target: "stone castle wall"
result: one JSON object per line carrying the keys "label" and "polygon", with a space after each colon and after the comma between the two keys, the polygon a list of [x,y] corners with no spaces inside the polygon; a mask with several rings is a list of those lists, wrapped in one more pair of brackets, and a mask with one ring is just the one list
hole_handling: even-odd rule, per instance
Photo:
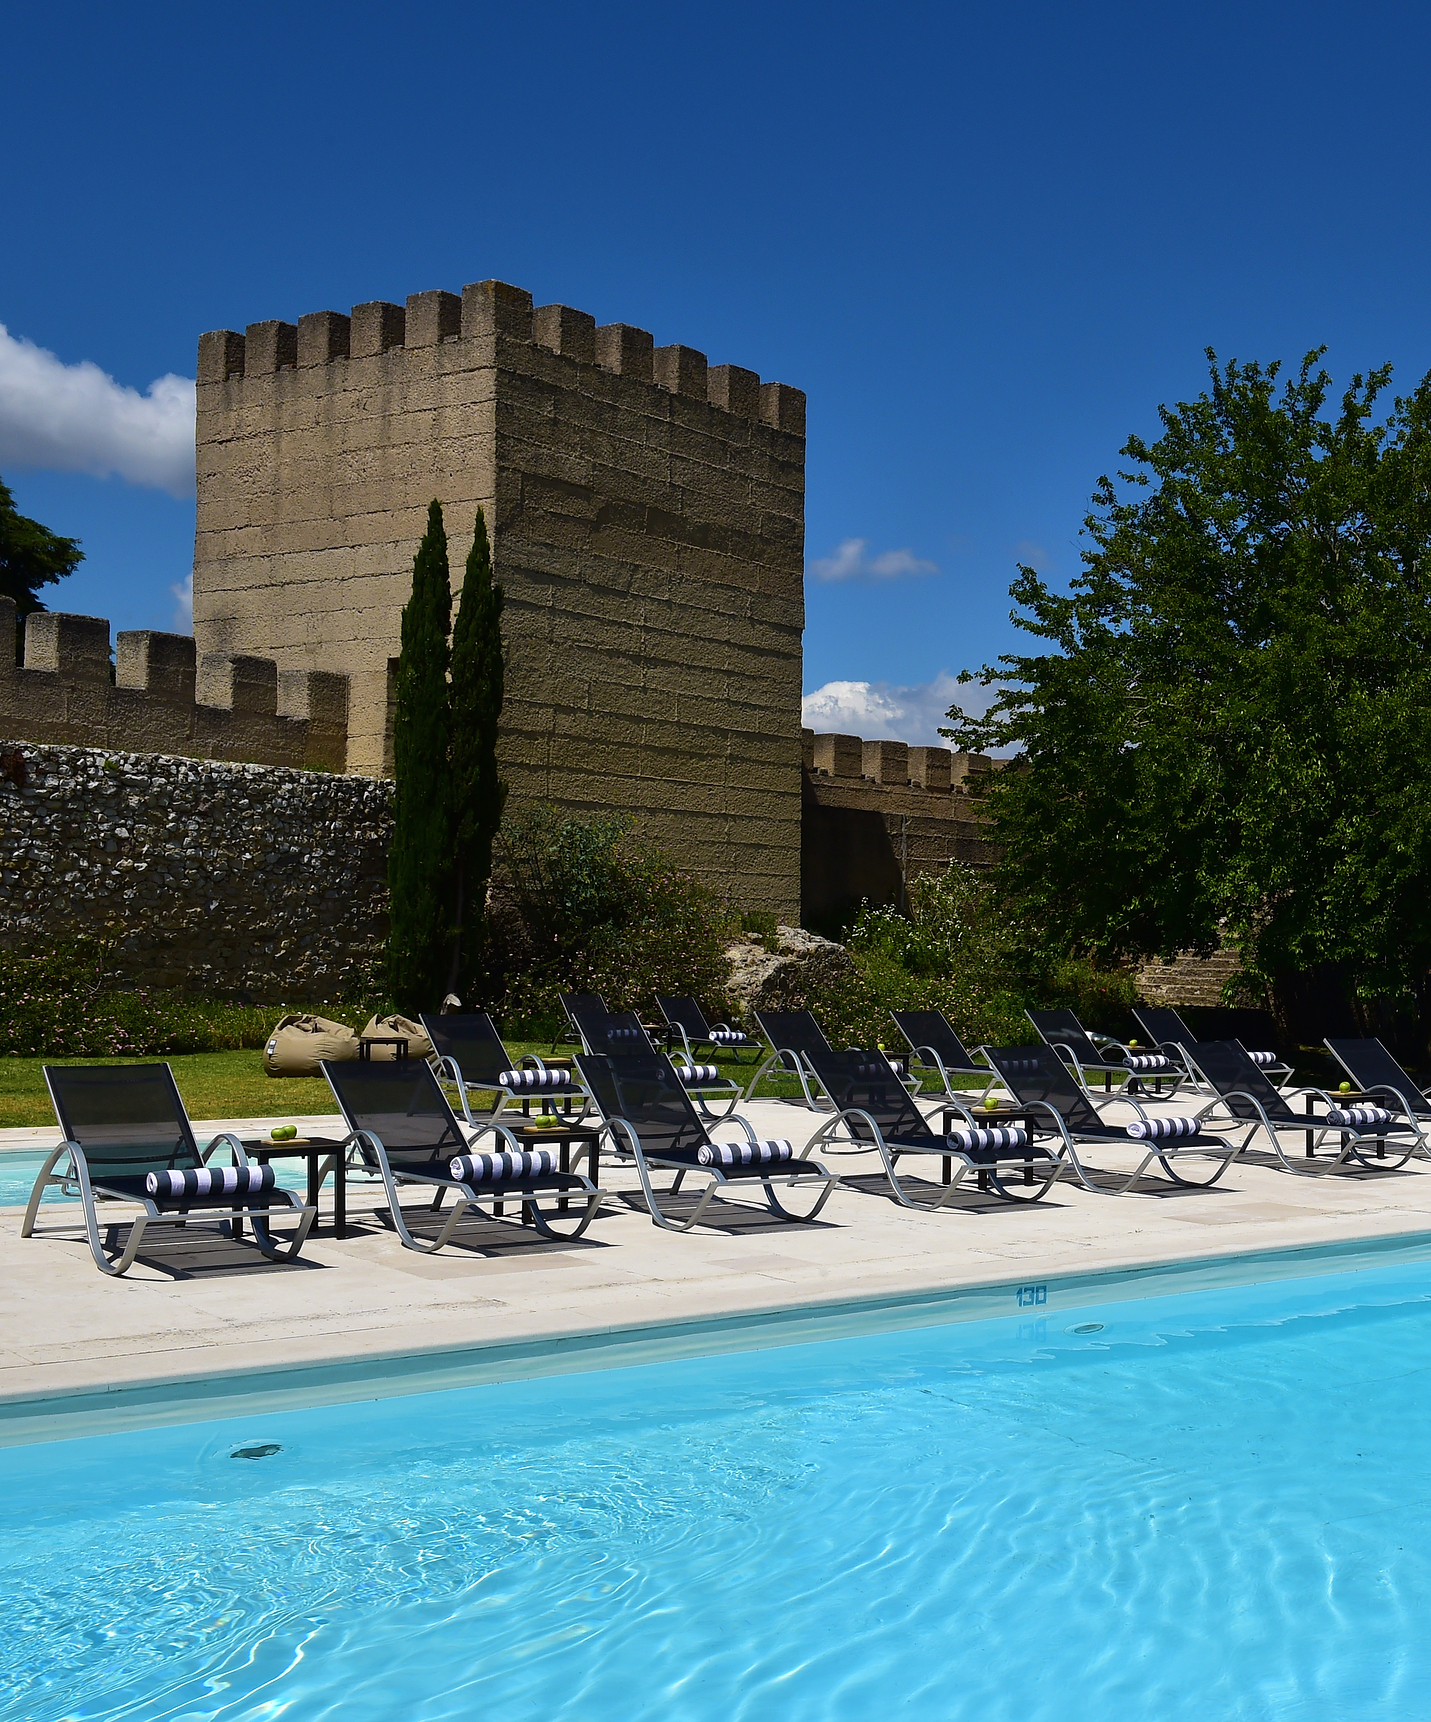
{"label": "stone castle wall", "polygon": [[506,592],[507,691],[500,750],[513,801],[634,813],[681,864],[741,903],[793,919],[798,911],[801,798],[799,711],[803,609],[804,395],[682,346],[656,348],[650,334],[558,305],[533,309],[530,294],[489,281],[454,293],[417,293],[402,306],[377,303],[203,336],[198,378],[198,520],[194,573],[195,635],[204,652],[272,654],[281,667],[351,675],[348,770],[381,773],[389,755],[389,685],[413,558],[433,496],[443,501],[456,584],[480,504],[492,533],[495,571]]}
{"label": "stone castle wall", "polygon": [[390,785],[367,778],[67,746],[27,746],[19,752],[24,765],[0,777],[0,938],[13,951],[80,934],[117,939],[114,976],[119,984],[182,988],[220,998],[247,997],[256,1002],[321,1002],[368,991],[386,931]]}
{"label": "stone castle wall", "polygon": [[75,744],[342,772],[346,765],[348,684],[341,674],[279,669],[272,659],[216,653],[198,656],[193,637],[148,631],[120,632],[111,665],[109,623],[103,619],[46,612],[31,613],[24,625],[24,666],[16,666],[9,642],[14,638],[16,605],[0,597],[0,741]]}

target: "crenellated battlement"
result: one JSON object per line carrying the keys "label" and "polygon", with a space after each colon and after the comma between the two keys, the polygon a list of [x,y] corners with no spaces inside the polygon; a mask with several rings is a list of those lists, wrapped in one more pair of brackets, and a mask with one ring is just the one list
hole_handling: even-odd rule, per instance
{"label": "crenellated battlement", "polygon": [[624,324],[599,326],[590,314],[559,304],[534,308],[531,294],[502,282],[489,281],[469,285],[459,294],[437,289],[409,295],[404,306],[378,301],[354,306],[348,315],[332,311],[305,313],[295,324],[272,319],[248,325],[245,331],[215,330],[200,336],[197,378],[201,386],[413,352],[448,343],[467,343],[480,363],[499,335],[534,345],[573,362],[663,388],[670,393],[705,402],[731,414],[804,436],[805,394],[780,382],[762,382],[757,373],[733,365],[708,366],[706,354],[680,344],[657,348],[650,332]]}
{"label": "crenellated battlement", "polygon": [[82,745],[180,756],[342,772],[347,766],[348,678],[334,673],[280,670],[272,659],[217,653],[197,654],[193,637],[150,631],[123,631],[117,635],[111,673],[110,626],[104,619],[38,611],[25,620],[23,666],[17,666],[7,644],[15,635],[16,608],[12,600],[0,597],[0,736],[9,741]]}

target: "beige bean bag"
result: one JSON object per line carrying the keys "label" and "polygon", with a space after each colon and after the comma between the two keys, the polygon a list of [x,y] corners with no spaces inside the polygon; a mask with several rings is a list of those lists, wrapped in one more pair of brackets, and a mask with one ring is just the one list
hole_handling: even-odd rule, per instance
{"label": "beige bean bag", "polygon": [[[411,1059],[429,1060],[435,1055],[432,1043],[420,1024],[399,1014],[373,1016],[362,1031],[363,1037],[379,1036],[404,1037],[408,1042],[407,1056]],[[398,1050],[395,1046],[374,1046],[369,1049],[369,1057],[374,1061],[391,1061],[396,1058]]]}
{"label": "beige bean bag", "polygon": [[294,1014],[281,1018],[265,1045],[262,1059],[264,1071],[271,1077],[320,1077],[319,1060],[344,1061],[357,1059],[359,1051],[358,1038],[352,1029],[342,1024],[310,1014]]}

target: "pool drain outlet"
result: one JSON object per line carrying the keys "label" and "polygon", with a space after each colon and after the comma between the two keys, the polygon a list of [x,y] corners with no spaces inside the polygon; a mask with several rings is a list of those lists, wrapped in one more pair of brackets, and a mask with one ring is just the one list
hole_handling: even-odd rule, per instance
{"label": "pool drain outlet", "polygon": [[1065,1331],[1072,1335],[1084,1336],[1104,1331],[1104,1324],[1099,1322],[1088,1322],[1069,1327]]}
{"label": "pool drain outlet", "polygon": [[279,1443],[258,1443],[235,1448],[230,1455],[231,1459],[258,1460],[277,1454],[282,1450]]}

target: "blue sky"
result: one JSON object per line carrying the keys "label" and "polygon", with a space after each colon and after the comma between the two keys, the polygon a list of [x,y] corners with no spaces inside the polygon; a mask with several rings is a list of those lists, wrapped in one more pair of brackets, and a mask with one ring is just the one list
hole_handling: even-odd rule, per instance
{"label": "blue sky", "polygon": [[[1335,378],[1391,360],[1404,387],[1431,368],[1431,268],[1426,81],[1431,14],[1406,4],[568,6],[460,6],[32,7],[7,14],[1,134],[8,206],[0,268],[0,468],[23,510],[84,541],[89,561],[49,602],[132,626],[172,627],[192,548],[192,501],[162,462],[135,455],[124,401],[96,453],[72,412],[50,423],[32,342],[69,367],[86,360],[142,396],[157,377],[192,377],[199,331],[497,276],[558,300],[802,387],[809,394],[806,691],[826,689],[820,726],[928,739],[953,675],[1012,644],[1007,588],[1020,557],[1063,579],[1074,571],[1086,498],[1129,432],[1155,433],[1157,405],[1200,390],[1208,344],[1225,357],[1289,360],[1325,341]],[[129,478],[53,468],[128,462]]]}

